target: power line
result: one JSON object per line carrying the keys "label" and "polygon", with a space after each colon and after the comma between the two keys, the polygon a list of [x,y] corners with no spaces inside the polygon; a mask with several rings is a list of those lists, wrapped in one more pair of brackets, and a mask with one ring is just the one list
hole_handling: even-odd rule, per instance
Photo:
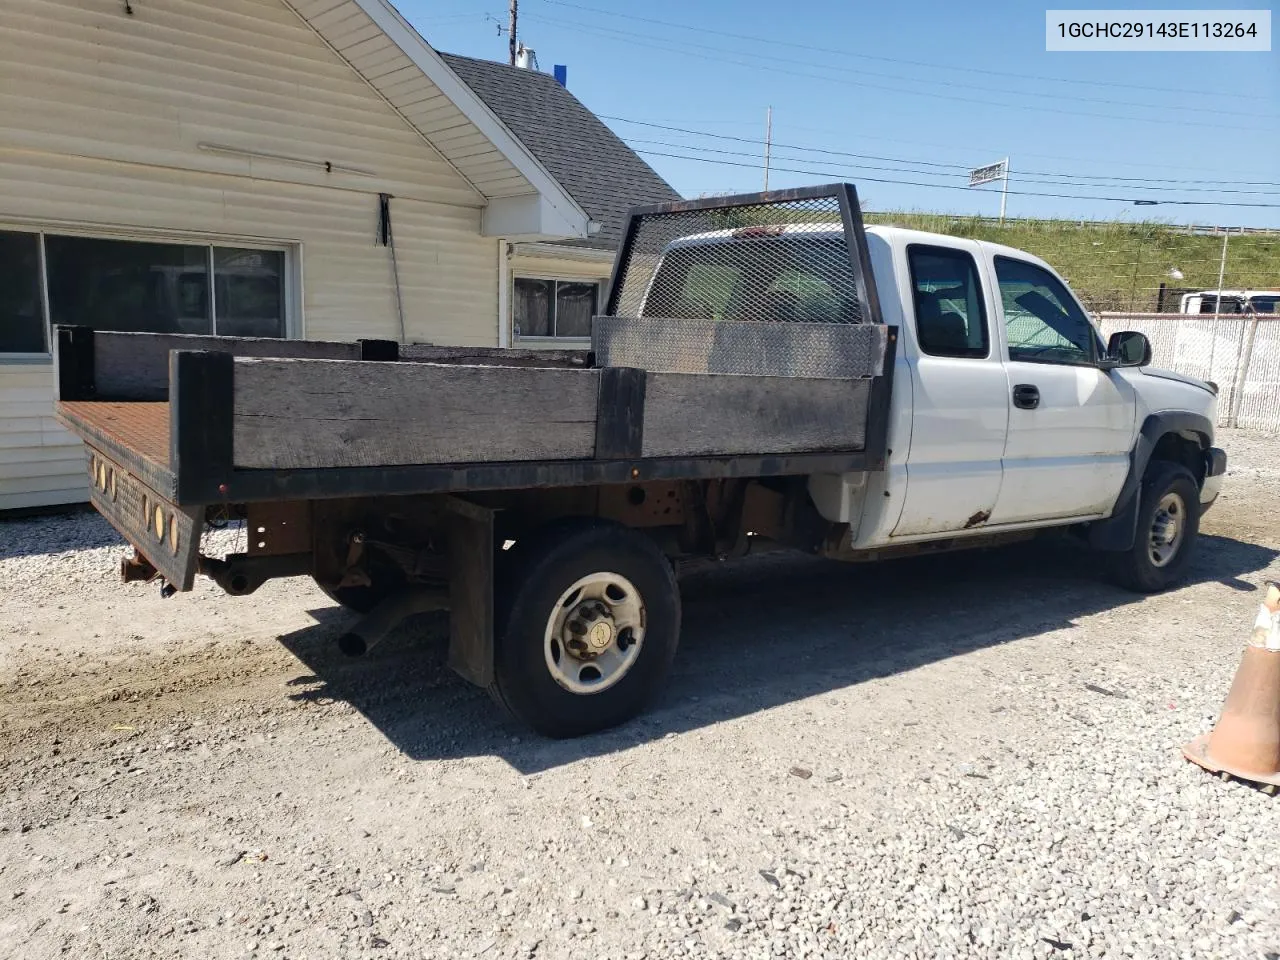
{"label": "power line", "polygon": [[[920,90],[909,90],[896,86],[866,82],[780,67],[771,67],[773,72],[839,85],[884,91],[899,95],[923,97],[947,101],[1043,112],[1050,111],[1056,114],[1134,123],[1146,123],[1187,127],[1202,127],[1221,131],[1223,124],[1204,121],[1179,120],[1170,118],[1108,114],[994,100],[987,98],[980,99]],[[536,19],[590,35],[612,39],[622,36],[632,44],[675,53],[689,53],[671,47],[671,42],[655,42],[635,39],[636,35],[605,28],[595,28],[567,21],[558,21],[540,16]],[[741,67],[758,68],[759,64],[700,51],[698,57]],[[706,45],[691,44],[708,50]],[[1015,95],[1017,91],[1006,91]]]}
{"label": "power line", "polygon": [[[968,165],[898,158],[864,154],[820,148],[781,143],[774,140],[773,145],[780,148],[800,150],[827,155],[890,162],[897,162],[965,171],[972,169]],[[601,114],[601,119],[616,121],[692,135],[755,145],[762,145],[763,141],[757,139],[723,134],[712,134],[681,127],[659,124],[616,116]]]}
{"label": "power line", "polygon": [[[1280,203],[1267,203],[1232,201],[1188,200],[1162,200],[1157,203],[1163,206],[1212,206],[1254,208],[1280,208]],[[1091,200],[1134,203],[1134,197],[1125,197],[1053,193],[1044,192],[1008,190],[1009,195],[1015,195],[1078,200]],[[639,150],[640,155],[656,156],[758,170],[759,164],[646,150]],[[899,185],[905,185],[937,189],[971,191],[969,187],[965,186],[871,177],[859,177],[859,181]],[[775,166],[774,170],[813,176],[828,177],[839,174],[828,171]]]}
{"label": "power line", "polygon": [[[1207,168],[1149,160],[1139,161],[1119,159],[1092,154],[1088,156],[1040,153],[1024,149],[1019,145],[1017,155],[1068,163],[1104,163],[1109,166],[1136,167],[1144,170],[1156,168],[1204,173]],[[660,124],[715,124],[743,128],[758,129],[758,120],[729,120],[721,117],[694,119],[647,118],[628,122]],[[885,136],[870,130],[858,130],[859,139],[907,145],[957,153],[957,143],[940,143]],[[1068,174],[1054,174],[1095,180],[1124,179],[1147,182],[1157,179],[1146,176],[1126,178],[1110,175]],[[812,127],[788,122],[785,126],[790,130],[829,136],[832,131],[827,128]],[[1224,181],[1215,180],[1188,180],[1184,182],[1213,183],[1223,182],[1267,186],[1280,184],[1267,181]],[[956,166],[971,169],[982,164],[975,162]],[[981,153],[994,154],[1000,150],[981,148]],[[975,157],[974,147],[966,147],[965,152]],[[904,162],[923,163],[924,161],[909,160]]]}
{"label": "power line", "polygon": [[[641,144],[739,157],[756,157],[755,153],[641,138],[626,138],[627,144]],[[857,163],[839,165],[843,169],[853,169],[912,174],[939,177],[967,177],[967,167],[964,173],[946,173]],[[1179,192],[1234,194],[1265,196],[1280,196],[1280,191],[1242,190],[1225,188],[1179,187]],[[1107,184],[1084,184],[1066,180],[1027,177],[1011,174],[1011,182],[1078,187],[1090,187],[1107,188]],[[1169,192],[1169,187],[1141,185],[1131,185],[1125,189]],[[772,152],[772,158],[786,161],[807,162],[812,158],[801,156],[785,156]]]}
{"label": "power line", "polygon": [[[627,144],[642,144],[734,156],[755,157],[756,153],[700,146],[695,144],[679,143],[641,138],[625,137]],[[953,177],[962,175],[957,172],[939,172],[864,164],[850,163],[839,165],[847,169],[862,169],[889,172],[904,173],[940,177]],[[772,156],[777,159],[805,162],[811,159],[807,157],[783,156],[773,153]],[[806,149],[788,147],[774,143],[773,148],[781,146],[787,149]],[[813,150],[820,153],[837,153],[834,151],[827,151]]]}
{"label": "power line", "polygon": [[[1090,103],[1164,111],[1175,110],[1222,116],[1237,116],[1255,120],[1271,118],[1254,111],[1235,111],[1212,107],[1180,106],[1170,107],[1157,104],[1082,96],[1071,93],[1051,93],[1027,90],[1013,90],[949,80],[907,76],[878,70],[874,72],[835,64],[819,63],[752,51],[753,58],[801,66],[816,66],[822,69],[887,80],[898,80],[910,83],[937,85],[983,92],[1056,101],[1065,100],[1075,103]],[[586,24],[539,15],[535,19],[548,24],[586,31],[597,31],[628,39],[646,40],[665,45],[670,42],[664,37],[621,30],[612,27]],[[677,39],[673,42],[693,48],[723,53],[735,53],[723,47]],[[899,90],[904,93],[922,93],[922,91]],[[899,89],[891,87],[876,87],[882,89]]]}
{"label": "power line", "polygon": [[[1280,187],[1280,182],[1261,181],[1212,180],[1091,175],[1029,170],[1025,174],[1037,176],[1060,177],[1065,179],[1110,180],[1141,184],[1158,183],[1181,185],[1229,184],[1233,186],[1265,186]],[[829,156],[934,167],[967,172],[972,169],[970,165],[865,154],[801,145],[774,142],[773,147],[815,153]],[[764,142],[760,139],[705,132],[690,128],[601,114],[602,119],[718,140],[761,146]],[[685,149],[702,149],[693,145],[670,145]],[[1078,186],[1107,186],[1107,184],[1094,184],[1082,183]],[[928,171],[911,170],[903,172],[924,173]],[[1261,191],[1239,191],[1252,193]]]}
{"label": "power line", "polygon": [[726,38],[832,54],[842,57],[993,76],[1024,80],[1140,90],[1167,94],[1172,93],[1211,97],[1231,96],[1235,99],[1261,100],[1270,103],[1275,101],[1272,97],[1229,92],[1156,87],[1122,82],[1036,75],[971,67],[955,66],[859,53],[846,50],[763,37],[633,15],[561,0],[542,0],[546,3],[577,10]]}

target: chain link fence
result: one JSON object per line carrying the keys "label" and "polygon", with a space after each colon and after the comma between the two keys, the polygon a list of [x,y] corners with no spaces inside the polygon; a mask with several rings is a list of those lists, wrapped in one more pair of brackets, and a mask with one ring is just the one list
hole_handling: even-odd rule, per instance
{"label": "chain link fence", "polygon": [[1245,314],[1122,313],[1106,312],[1096,315],[1104,338],[1124,329],[1142,331],[1152,343],[1154,365],[1218,384],[1219,390],[1218,425],[1240,427],[1280,435],[1280,315]]}

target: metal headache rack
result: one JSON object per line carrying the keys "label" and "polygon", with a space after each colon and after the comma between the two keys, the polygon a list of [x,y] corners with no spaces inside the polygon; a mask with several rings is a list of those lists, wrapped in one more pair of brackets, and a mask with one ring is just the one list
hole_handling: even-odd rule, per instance
{"label": "metal headache rack", "polygon": [[632,211],[615,266],[605,315],[594,320],[592,343],[598,365],[637,367],[651,372],[731,374],[857,380],[882,374],[887,332],[880,320],[855,189],[848,184],[662,204]]}

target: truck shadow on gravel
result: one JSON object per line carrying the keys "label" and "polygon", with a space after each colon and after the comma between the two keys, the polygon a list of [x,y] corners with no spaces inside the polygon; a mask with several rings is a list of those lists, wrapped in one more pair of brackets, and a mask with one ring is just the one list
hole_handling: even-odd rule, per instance
{"label": "truck shadow on gravel", "polygon": [[[365,658],[351,661],[337,650],[335,640],[354,618],[337,606],[310,611],[318,623],[279,639],[311,672],[295,680],[293,698],[319,704],[342,700],[352,705],[409,758],[419,760],[498,755],[522,773],[532,773],[840,689],[976,650],[1070,626],[1077,618],[1142,601],[1094,575],[1097,559],[1067,541],[1050,539],[1005,549],[853,566],[787,554],[760,556],[691,573],[682,579],[684,618],[681,647],[667,689],[644,715],[615,730],[570,741],[547,741],[508,721],[485,693],[450,673],[444,661],[447,626],[442,614],[423,617],[402,626]],[[1228,538],[1202,535],[1186,583],[1218,581],[1239,590],[1256,589],[1243,576],[1266,569],[1278,551]]]}

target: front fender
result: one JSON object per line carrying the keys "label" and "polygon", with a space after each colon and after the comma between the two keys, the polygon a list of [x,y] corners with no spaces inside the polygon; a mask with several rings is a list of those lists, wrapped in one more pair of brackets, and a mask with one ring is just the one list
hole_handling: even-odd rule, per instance
{"label": "front fender", "polygon": [[1123,552],[1133,546],[1135,536],[1141,483],[1151,457],[1161,437],[1171,433],[1180,435],[1193,434],[1198,438],[1202,451],[1211,448],[1213,436],[1213,424],[1206,416],[1185,411],[1166,411],[1148,415],[1141,427],[1130,454],[1130,466],[1110,518],[1091,524],[1089,532],[1089,545],[1097,550]]}

